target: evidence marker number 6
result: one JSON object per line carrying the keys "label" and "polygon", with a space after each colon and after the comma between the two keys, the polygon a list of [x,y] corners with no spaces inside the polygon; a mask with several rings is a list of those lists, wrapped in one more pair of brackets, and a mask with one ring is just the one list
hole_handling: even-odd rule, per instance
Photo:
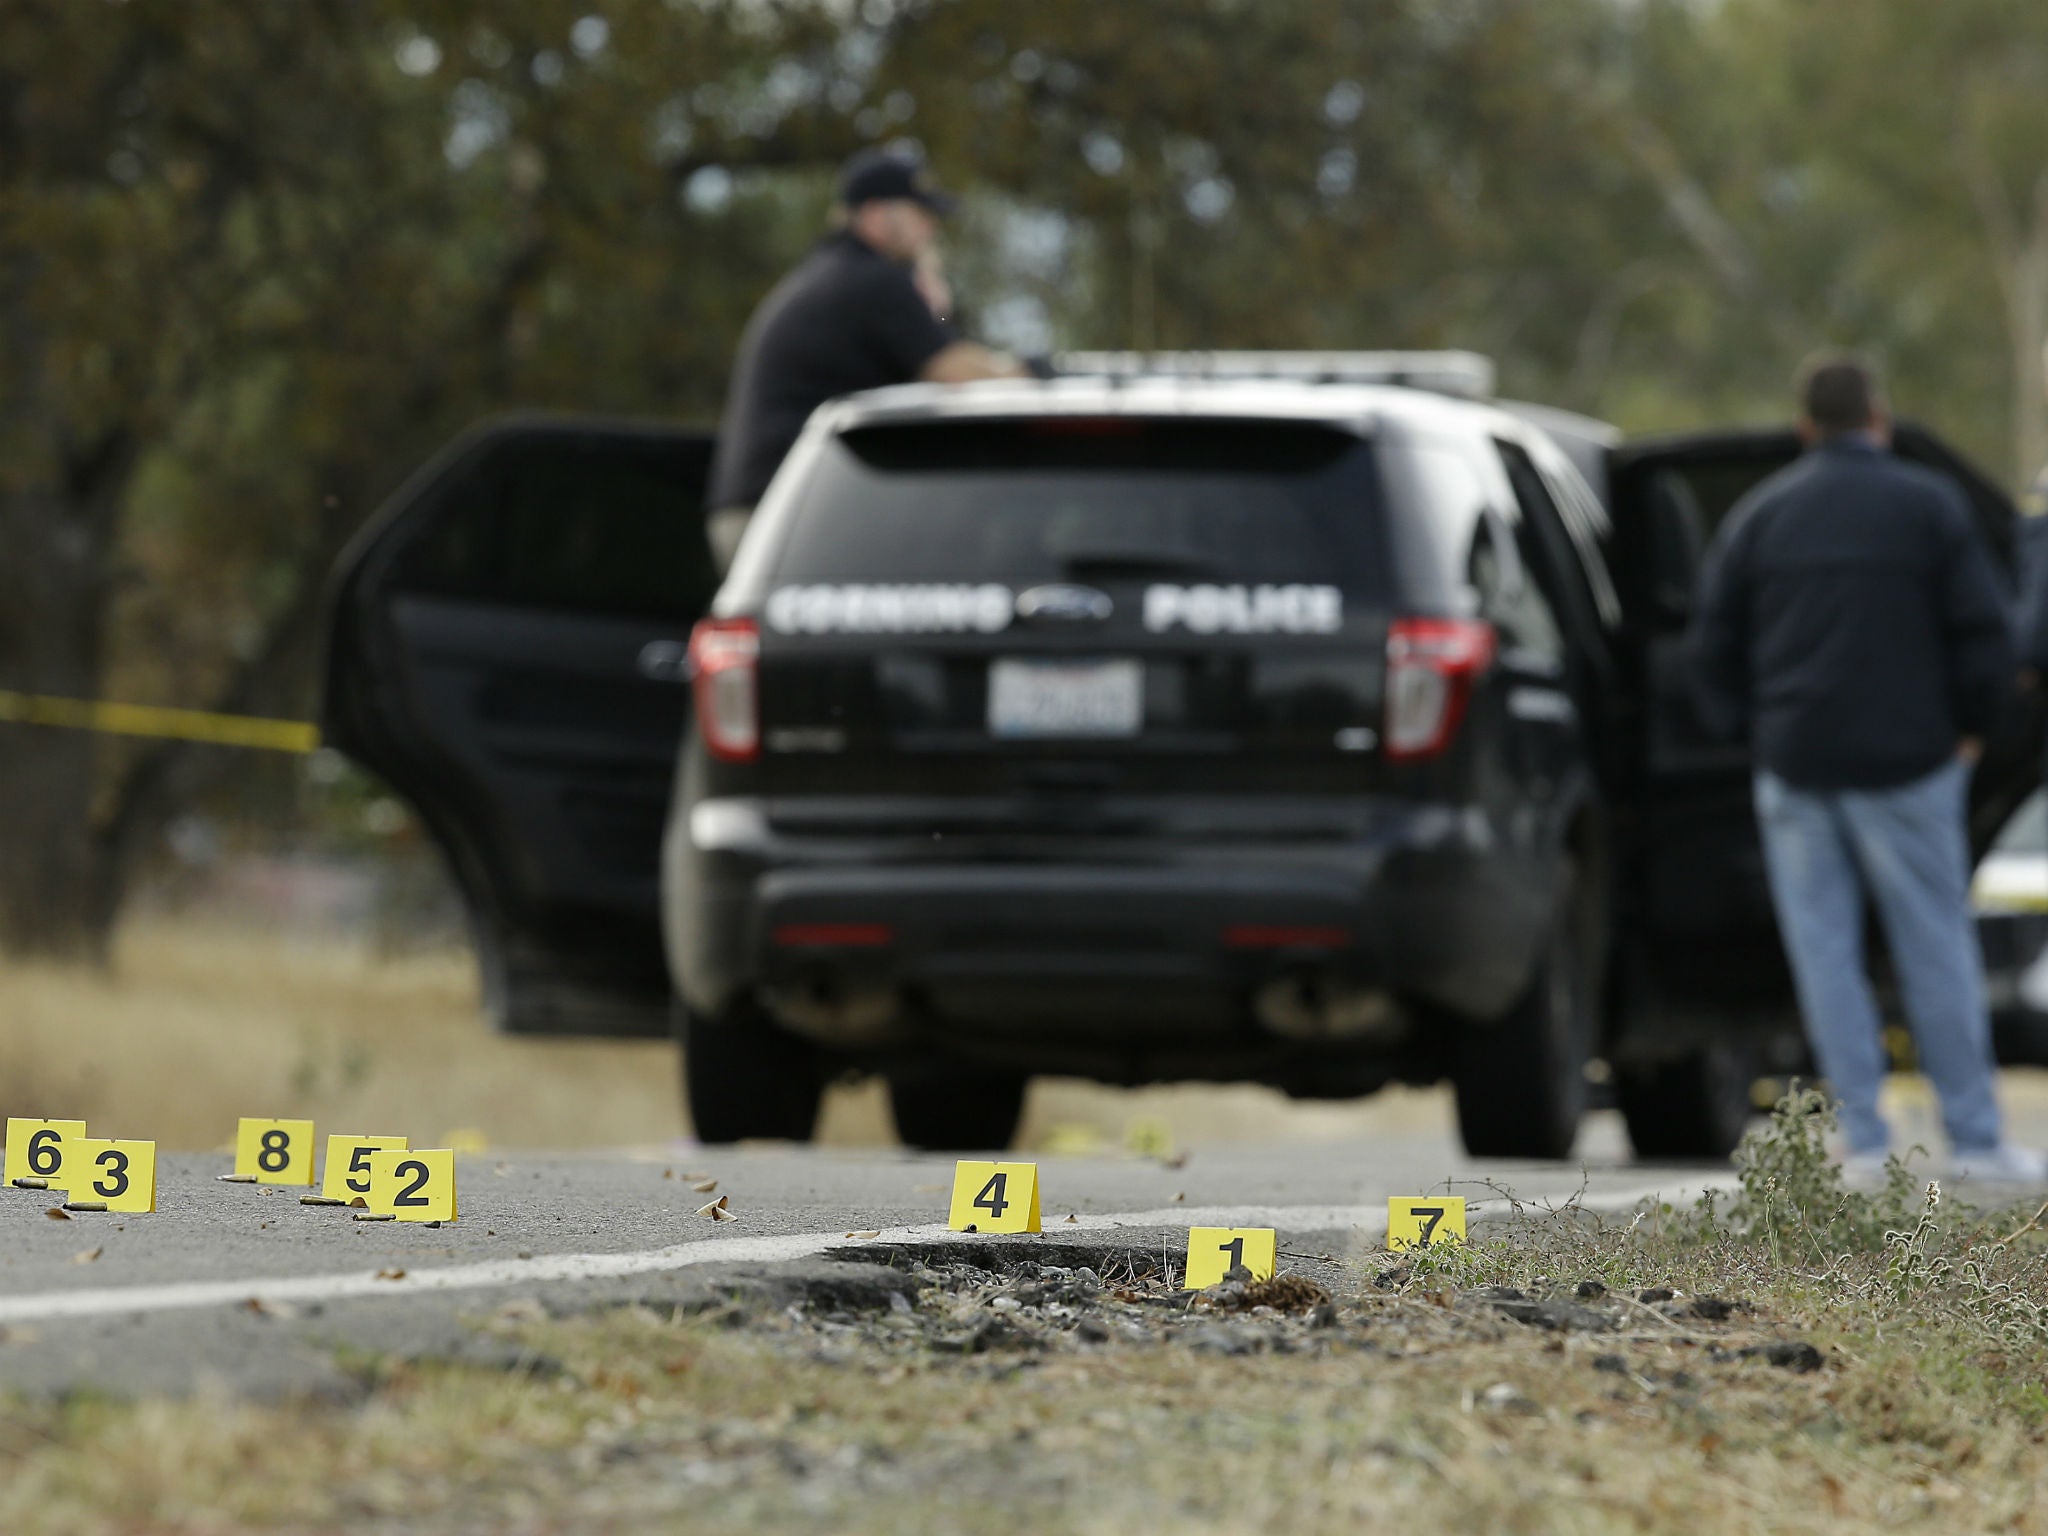
{"label": "evidence marker number 6", "polygon": [[25,1118],[9,1118],[6,1123],[6,1142],[3,1177],[8,1186],[28,1188],[62,1187],[68,1147],[86,1136],[86,1123],[81,1120],[60,1120]]}

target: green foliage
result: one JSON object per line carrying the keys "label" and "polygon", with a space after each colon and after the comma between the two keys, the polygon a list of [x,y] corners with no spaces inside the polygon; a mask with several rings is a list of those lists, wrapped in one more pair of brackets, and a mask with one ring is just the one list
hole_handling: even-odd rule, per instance
{"label": "green foliage", "polygon": [[[1732,1205],[1718,1217],[1732,1232],[1768,1244],[1775,1258],[1799,1251],[1823,1256],[1843,1251],[1872,1252],[1884,1248],[1891,1230],[1912,1220],[1920,1189],[1904,1161],[1894,1155],[1886,1160],[1886,1184],[1876,1192],[1846,1188],[1840,1164],[1828,1157],[1825,1138],[1838,1127],[1833,1109],[1825,1096],[1811,1089],[1795,1089],[1779,1100],[1767,1125],[1746,1135],[1735,1156],[1741,1188]],[[1709,1229],[1716,1216],[1710,1204],[1702,1217]]]}
{"label": "green foliage", "polygon": [[1740,1186],[1726,1203],[1709,1194],[1689,1212],[1646,1206],[1623,1224],[1568,1203],[1545,1224],[1525,1222],[1509,1237],[1480,1232],[1473,1243],[1406,1254],[1386,1275],[1404,1290],[1428,1292],[1442,1286],[1511,1285],[1540,1293],[1560,1291],[1590,1277],[1621,1293],[1652,1284],[1804,1294],[1814,1305],[1854,1316],[1857,1327],[1911,1326],[1925,1341],[1966,1349],[2048,1350],[2048,1285],[2040,1226],[2048,1207],[1982,1210],[1965,1205],[1891,1158],[1883,1188],[1867,1191],[1847,1187],[1825,1144],[1835,1120],[1825,1097],[1802,1089],[1780,1099],[1767,1124],[1750,1132],[1736,1155]]}
{"label": "green foliage", "polygon": [[[1474,346],[1499,357],[1507,390],[1652,430],[1783,415],[1790,369],[1817,342],[1866,343],[1893,362],[1899,402],[2014,474],[2048,451],[2038,345],[2048,326],[2048,202],[2037,147],[2048,138],[2048,10],[2019,0],[1642,0],[1464,0],[1458,4],[877,0],[855,7],[712,0],[305,0],[294,5],[9,3],[0,23],[0,686],[298,713],[309,707],[322,578],[338,547],[413,464],[479,414],[529,406],[713,418],[746,314],[819,229],[835,164],[858,144],[914,137],[970,201],[952,252],[962,300],[998,339],[1085,346]],[[46,751],[0,787],[0,832],[14,848],[71,838],[14,864],[114,891],[155,827],[233,767],[113,746]],[[70,911],[43,891],[24,910]]]}

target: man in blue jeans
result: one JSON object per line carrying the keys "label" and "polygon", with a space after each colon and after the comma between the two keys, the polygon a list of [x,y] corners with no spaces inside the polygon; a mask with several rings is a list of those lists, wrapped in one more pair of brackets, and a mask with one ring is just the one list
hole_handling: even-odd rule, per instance
{"label": "man in blue jeans", "polygon": [[1970,769],[2015,677],[2015,651],[2005,606],[1961,490],[1945,477],[1889,454],[1889,417],[1872,367],[1853,356],[1831,355],[1809,363],[1800,376],[1804,457],[1756,487],[1730,514],[1713,542],[1689,645],[1701,716],[1717,734],[1749,742],[1755,766],[1755,801],[1775,906],[1810,1045],[1841,1106],[1846,1171],[1857,1180],[1881,1177],[1890,1137],[1878,1103],[1887,1062],[1863,952],[1865,900],[1877,911],[1924,1071],[1938,1092],[1958,1178],[2042,1183],[2048,1160],[2002,1138],[1981,959],[1970,902],[1966,811]]}

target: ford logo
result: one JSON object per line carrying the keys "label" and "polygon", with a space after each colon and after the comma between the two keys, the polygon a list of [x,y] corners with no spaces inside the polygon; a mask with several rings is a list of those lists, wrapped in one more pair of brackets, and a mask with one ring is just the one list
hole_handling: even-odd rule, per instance
{"label": "ford logo", "polygon": [[1016,616],[1025,621],[1078,622],[1102,622],[1109,618],[1113,610],[1113,602],[1107,594],[1091,587],[1065,584],[1036,586],[1019,594],[1015,602]]}

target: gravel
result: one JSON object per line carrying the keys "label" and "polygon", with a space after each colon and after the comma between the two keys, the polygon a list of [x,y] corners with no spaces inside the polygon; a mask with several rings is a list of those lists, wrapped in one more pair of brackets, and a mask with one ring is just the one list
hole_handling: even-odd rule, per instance
{"label": "gravel", "polygon": [[[1014,1370],[1056,1353],[1162,1348],[1225,1356],[1355,1353],[1396,1358],[1418,1349],[1504,1341],[1525,1328],[1566,1336],[1599,1336],[1616,1344],[1582,1360],[1650,1389],[1694,1391],[1702,1384],[1694,1374],[1633,1365],[1626,1348],[1636,1344],[1697,1349],[1701,1365],[1756,1361],[1799,1373],[1819,1369],[1826,1358],[1806,1340],[1758,1337],[1755,1308],[1743,1299],[1686,1295],[1669,1285],[1616,1295],[1598,1280],[1536,1281],[1534,1292],[1503,1286],[1456,1288],[1439,1278],[1415,1282],[1405,1267],[1319,1266],[1317,1278],[1285,1271],[1262,1281],[1241,1268],[1202,1292],[1183,1291],[1177,1265],[1157,1248],[980,1237],[905,1245],[863,1245],[803,1263],[750,1267],[666,1296],[642,1295],[633,1303],[673,1314],[712,1315],[727,1325],[767,1332],[794,1349],[836,1361],[923,1355],[985,1362],[995,1370]],[[1474,1403],[1490,1412],[1534,1413],[1525,1397],[1479,1394]]]}

